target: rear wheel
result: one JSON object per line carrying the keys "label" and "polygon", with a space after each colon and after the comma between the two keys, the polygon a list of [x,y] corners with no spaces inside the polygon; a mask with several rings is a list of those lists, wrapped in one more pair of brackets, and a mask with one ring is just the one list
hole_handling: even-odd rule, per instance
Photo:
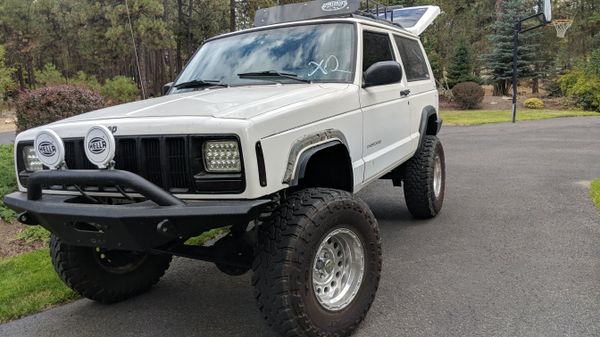
{"label": "rear wheel", "polygon": [[98,302],[107,303],[117,302],[145,292],[158,282],[168,268],[172,259],[171,255],[156,255],[125,251],[111,251],[95,248],[75,246],[64,243],[58,236],[52,235],[50,242],[50,253],[55,270],[63,281],[71,288],[82,296]]}
{"label": "rear wheel", "polygon": [[260,310],[270,326],[284,336],[346,336],[351,334],[365,317],[374,299],[379,283],[381,268],[381,249],[378,225],[367,205],[347,192],[329,189],[313,188],[293,193],[273,214],[270,222],[259,226],[258,250],[254,265],[253,283]]}
{"label": "rear wheel", "polygon": [[445,158],[443,147],[440,140],[435,136],[427,135],[424,139],[421,149],[415,155],[407,164],[405,172],[404,183],[404,193],[408,209],[414,217],[425,219],[435,217],[442,209],[445,193],[445,181],[446,177]]}

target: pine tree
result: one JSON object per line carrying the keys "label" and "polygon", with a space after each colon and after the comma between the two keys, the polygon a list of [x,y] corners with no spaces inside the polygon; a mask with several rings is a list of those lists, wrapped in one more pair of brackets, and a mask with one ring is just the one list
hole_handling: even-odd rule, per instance
{"label": "pine tree", "polygon": [[14,69],[6,66],[5,61],[5,50],[4,46],[0,45],[0,100],[4,99],[6,92],[14,87],[14,83],[12,79],[12,76],[14,72]]}
{"label": "pine tree", "polygon": [[477,82],[481,82],[474,74],[473,60],[470,48],[465,39],[461,39],[450,57],[447,73],[447,82],[449,87],[452,88],[457,84],[470,81]]}
{"label": "pine tree", "polygon": [[[491,53],[484,56],[484,62],[491,76],[494,87],[494,95],[508,95],[511,84],[513,72],[512,68],[513,64],[513,35],[516,23],[531,11],[525,0],[507,0],[500,3],[497,9],[498,11],[496,20],[492,27],[494,32],[489,38],[493,47]],[[518,54],[519,60],[517,68],[520,79],[531,79],[539,77],[536,65],[538,61],[537,50],[539,46],[537,42],[540,35],[539,29],[519,35],[519,41]]]}

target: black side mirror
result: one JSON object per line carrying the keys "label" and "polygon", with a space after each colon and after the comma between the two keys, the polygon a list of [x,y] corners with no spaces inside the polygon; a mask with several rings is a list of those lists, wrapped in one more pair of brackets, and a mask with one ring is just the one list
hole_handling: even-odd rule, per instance
{"label": "black side mirror", "polygon": [[396,83],[400,82],[402,80],[403,74],[401,65],[395,61],[382,61],[374,64],[369,67],[364,73],[364,79],[363,88],[374,86],[384,85]]}
{"label": "black side mirror", "polygon": [[167,94],[171,89],[174,83],[172,82],[170,82],[166,84],[162,87],[161,93],[163,96]]}

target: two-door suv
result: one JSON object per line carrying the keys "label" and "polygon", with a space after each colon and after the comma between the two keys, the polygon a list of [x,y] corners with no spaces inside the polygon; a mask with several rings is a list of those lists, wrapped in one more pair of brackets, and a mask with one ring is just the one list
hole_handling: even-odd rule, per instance
{"label": "two-door suv", "polygon": [[[258,10],[254,28],[214,37],[203,44],[174,83],[166,85],[167,95],[87,113],[18,134],[15,153],[19,192],[6,196],[5,203],[19,212],[19,221],[29,225],[41,225],[51,231],[50,251],[55,269],[65,283],[84,297],[104,303],[117,302],[148,290],[166,272],[173,255],[214,262],[220,271],[237,276],[253,270],[252,282],[259,308],[271,327],[284,336],[349,336],[364,318],[375,297],[380,278],[382,254],[378,224],[368,206],[354,195],[376,179],[388,179],[403,187],[408,209],[417,218],[432,218],[441,211],[445,190],[445,164],[443,148],[437,136],[441,123],[438,113],[438,96],[431,68],[418,36],[433,22],[441,10],[437,7],[389,8],[370,1],[366,7],[357,0],[315,1]],[[202,246],[187,243],[189,239],[216,228],[227,228],[226,233]]]}

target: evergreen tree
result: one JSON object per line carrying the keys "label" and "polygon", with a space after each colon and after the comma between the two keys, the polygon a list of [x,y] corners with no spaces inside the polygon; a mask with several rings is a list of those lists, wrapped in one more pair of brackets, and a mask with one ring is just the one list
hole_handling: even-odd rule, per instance
{"label": "evergreen tree", "polygon": [[[494,95],[508,95],[512,83],[513,69],[513,36],[516,23],[531,11],[526,1],[522,0],[507,0],[501,2],[498,9],[496,21],[492,26],[493,32],[489,37],[492,47],[491,53],[484,56],[484,62],[486,67],[489,71],[494,87]],[[518,73],[520,79],[532,79],[539,78],[538,67],[536,66],[540,61],[538,51],[539,46],[537,42],[540,37],[540,30],[535,30],[519,35],[519,46],[517,51],[519,60],[517,65]]]}
{"label": "evergreen tree", "polygon": [[449,87],[452,88],[457,84],[470,81],[479,83],[480,79],[475,76],[473,69],[474,69],[472,56],[470,48],[465,39],[461,39],[450,57],[447,73],[447,82]]}
{"label": "evergreen tree", "polygon": [[12,74],[14,73],[14,69],[6,66],[5,61],[5,50],[4,46],[0,45],[0,99],[3,99],[7,91],[11,89],[14,85],[14,82],[12,80]]}

